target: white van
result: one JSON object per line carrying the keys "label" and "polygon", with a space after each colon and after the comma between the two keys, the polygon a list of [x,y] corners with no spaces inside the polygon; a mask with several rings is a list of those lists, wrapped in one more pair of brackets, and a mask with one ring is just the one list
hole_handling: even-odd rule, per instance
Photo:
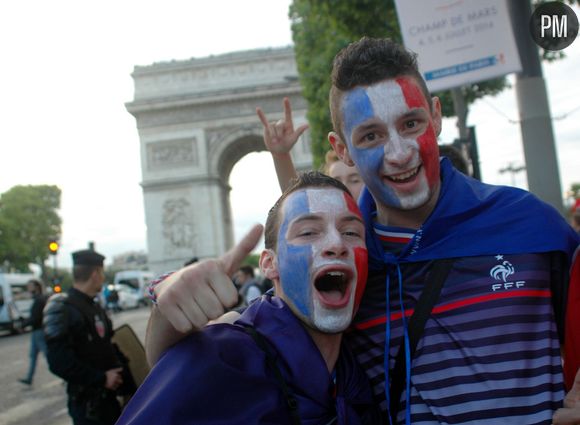
{"label": "white van", "polygon": [[[139,270],[127,270],[117,272],[114,277],[114,284],[117,289],[128,291],[134,291],[137,295],[140,304],[147,305],[148,303],[148,295],[147,291],[150,281],[154,279],[154,275],[152,272]],[[117,287],[121,286],[121,288]]]}
{"label": "white van", "polygon": [[13,333],[20,333],[24,330],[23,322],[30,316],[30,311],[33,301],[33,296],[27,291],[27,284],[29,280],[38,278],[39,277],[31,273],[25,273],[21,274],[13,273],[0,273],[0,329],[9,330]]}

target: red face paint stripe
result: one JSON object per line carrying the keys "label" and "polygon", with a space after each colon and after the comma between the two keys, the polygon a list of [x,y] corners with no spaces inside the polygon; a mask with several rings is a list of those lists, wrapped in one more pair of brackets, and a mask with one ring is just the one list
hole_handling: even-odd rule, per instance
{"label": "red face paint stripe", "polygon": [[401,78],[397,78],[395,81],[401,88],[407,105],[410,109],[417,108],[424,108],[430,111],[428,102],[418,84],[413,81],[413,77],[405,77]]}
{"label": "red face paint stripe", "polygon": [[348,193],[344,192],[343,191],[343,195],[348,210],[361,218],[362,218],[362,214],[359,209],[357,204],[352,197]]}
{"label": "red face paint stripe", "polygon": [[[519,297],[538,298],[550,298],[552,294],[550,290],[514,290],[504,292],[470,298],[470,299],[449,303],[441,306],[435,307],[432,312],[434,314],[445,312],[459,308],[471,305],[494,300]],[[376,318],[355,324],[354,328],[362,330],[386,323],[386,316]],[[402,315],[401,312],[391,313],[390,320],[395,321],[401,319]],[[414,310],[412,309],[405,309],[405,316],[408,317],[412,315]]]}
{"label": "red face paint stripe", "polygon": [[355,266],[357,271],[357,286],[355,292],[355,301],[353,311],[353,318],[356,313],[360,304],[366,285],[368,274],[368,254],[366,249],[362,247],[357,247],[353,249],[354,251]]}
{"label": "red face paint stripe", "polygon": [[[402,77],[395,80],[398,85],[400,86],[407,105],[410,109],[417,108],[422,108],[431,113],[429,103],[430,99],[426,99],[425,96],[419,86],[412,77]],[[438,147],[432,121],[430,120],[429,124],[424,133],[416,138],[420,148],[420,153],[423,164],[438,164]],[[431,186],[439,179],[439,166],[425,167],[426,177]]]}

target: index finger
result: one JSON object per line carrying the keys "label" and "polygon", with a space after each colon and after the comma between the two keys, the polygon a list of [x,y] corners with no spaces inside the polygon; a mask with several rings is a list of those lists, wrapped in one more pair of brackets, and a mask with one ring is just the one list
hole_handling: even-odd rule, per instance
{"label": "index finger", "polygon": [[238,244],[220,258],[221,263],[223,264],[225,273],[231,277],[235,271],[237,271],[243,260],[248,256],[258,243],[262,235],[263,227],[261,224],[257,224],[246,234]]}
{"label": "index finger", "polygon": [[269,123],[264,113],[259,106],[256,108],[256,112],[260,120],[265,128],[267,128],[269,127]]}
{"label": "index finger", "polygon": [[288,97],[285,97],[283,101],[284,106],[285,118],[286,124],[292,126],[292,113],[290,101]]}

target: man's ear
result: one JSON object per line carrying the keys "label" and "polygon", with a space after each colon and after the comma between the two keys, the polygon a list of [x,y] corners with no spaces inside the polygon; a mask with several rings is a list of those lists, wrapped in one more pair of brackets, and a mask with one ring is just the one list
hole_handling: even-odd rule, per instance
{"label": "man's ear", "polygon": [[279,279],[279,273],[278,268],[277,257],[274,251],[270,249],[266,249],[261,252],[259,263],[259,266],[264,276],[274,282],[274,281]]}
{"label": "man's ear", "polygon": [[432,107],[431,114],[433,122],[434,129],[436,136],[439,136],[442,128],[442,116],[440,99],[435,95],[432,99]]}
{"label": "man's ear", "polygon": [[334,132],[330,132],[328,135],[328,139],[333,149],[342,162],[349,166],[354,166],[354,163],[351,158],[349,154],[348,149],[346,145],[338,135],[338,134]]}

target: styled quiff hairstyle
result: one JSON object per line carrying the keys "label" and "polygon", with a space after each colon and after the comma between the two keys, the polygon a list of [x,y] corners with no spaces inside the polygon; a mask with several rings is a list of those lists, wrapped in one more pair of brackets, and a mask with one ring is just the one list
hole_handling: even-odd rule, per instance
{"label": "styled quiff hairstyle", "polygon": [[392,79],[404,76],[414,77],[421,89],[428,103],[432,107],[430,94],[425,82],[418,69],[416,54],[409,51],[399,44],[389,39],[380,39],[364,37],[362,39],[347,46],[336,55],[333,64],[331,88],[329,98],[332,123],[335,131],[345,142],[342,126],[342,115],[340,110],[341,102],[344,93],[358,86],[369,86],[387,79]]}
{"label": "styled quiff hairstyle", "polygon": [[338,189],[352,196],[352,195],[345,185],[335,179],[317,171],[311,171],[299,175],[284,192],[269,211],[265,227],[265,248],[276,251],[278,238],[279,222],[279,215],[280,209],[285,199],[291,194],[299,190],[310,188],[321,188],[325,187]]}

